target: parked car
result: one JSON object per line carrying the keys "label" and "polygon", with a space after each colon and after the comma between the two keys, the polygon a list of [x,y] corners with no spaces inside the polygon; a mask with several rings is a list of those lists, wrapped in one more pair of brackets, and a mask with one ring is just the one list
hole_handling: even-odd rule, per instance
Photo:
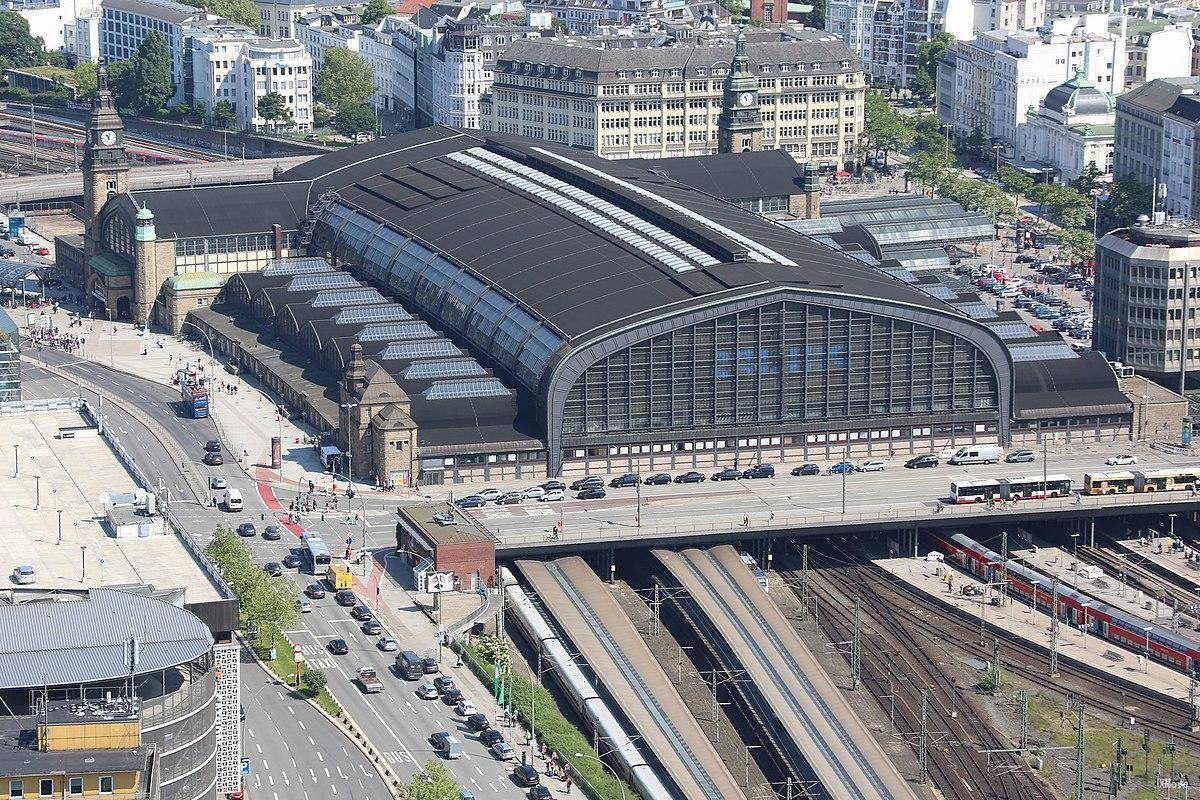
{"label": "parked car", "polygon": [[296,604],[300,613],[311,613],[313,609],[313,605],[309,599],[302,597],[297,599]]}
{"label": "parked car", "polygon": [[573,481],[570,485],[571,491],[577,491],[588,488],[603,486],[603,479],[596,476],[589,476]]}
{"label": "parked car", "polygon": [[742,472],[736,468],[732,467],[728,467],[711,475],[710,479],[714,481],[724,481],[737,480],[742,477]]}
{"label": "parked car", "polygon": [[885,468],[885,462],[878,460],[868,460],[857,466],[857,471],[862,472],[868,472],[883,471]]}
{"label": "parked car", "polygon": [[609,486],[613,488],[623,488],[637,486],[640,482],[640,476],[634,473],[627,473],[616,477],[609,481]]}
{"label": "parked car", "polygon": [[443,703],[449,706],[455,706],[463,698],[463,694],[461,690],[455,688],[444,692],[441,699]]}
{"label": "parked car", "polygon": [[323,585],[317,581],[308,585],[305,590],[306,595],[311,599],[324,599],[326,596],[326,591]]}
{"label": "parked car", "polygon": [[418,697],[425,700],[436,700],[440,695],[440,694],[436,688],[431,683],[421,683],[415,691]]}
{"label": "parked car", "polygon": [[43,245],[39,245],[31,248],[31,253],[36,255],[45,257],[50,255],[50,251],[49,248]]}
{"label": "parked car", "polygon": [[548,787],[540,785],[538,786],[530,787],[527,793],[527,800],[552,800],[553,795]]}
{"label": "parked car", "polygon": [[358,602],[358,599],[354,592],[350,590],[340,590],[335,595],[335,600],[339,606],[350,607],[357,606]]}
{"label": "parked car", "polygon": [[478,495],[469,495],[455,501],[455,505],[462,509],[467,509],[483,507],[487,505],[487,501]]}
{"label": "parked car", "polygon": [[440,666],[437,660],[431,657],[425,657],[421,659],[422,674],[434,674],[440,671]]}
{"label": "parked car", "polygon": [[488,727],[480,731],[478,737],[479,741],[486,747],[490,747],[496,743],[504,740],[501,732],[493,728]]}
{"label": "parked car", "polygon": [[525,489],[522,496],[526,499],[538,500],[545,495],[547,490],[539,485]]}
{"label": "parked car", "polygon": [[1032,450],[1024,449],[1018,449],[1007,454],[1003,460],[1007,463],[1026,463],[1035,461],[1035,454]]}
{"label": "parked car", "polygon": [[764,478],[775,478],[775,472],[774,466],[770,464],[758,464],[747,469],[742,472],[742,477],[747,479]]}
{"label": "parked car", "polygon": [[553,479],[540,484],[547,492],[554,491],[565,491],[567,487],[565,483],[559,480]]}
{"label": "parked car", "polygon": [[480,498],[487,502],[493,502],[499,499],[504,494],[500,490],[493,488],[488,488],[475,493]]}
{"label": "parked car", "polygon": [[19,585],[29,585],[35,583],[36,579],[34,570],[31,566],[25,565],[15,567],[12,574],[13,581]]}
{"label": "parked car", "polygon": [[369,608],[366,605],[360,604],[353,607],[350,613],[355,620],[362,622],[373,618],[373,614]]}
{"label": "parked car", "polygon": [[523,787],[532,787],[540,785],[540,777],[535,767],[529,764],[522,764],[515,768],[512,774],[512,778],[517,785]]}
{"label": "parked car", "polygon": [[1106,465],[1113,466],[1137,465],[1138,461],[1137,457],[1130,454],[1118,454],[1109,457],[1105,462]]}
{"label": "parked car", "polygon": [[478,732],[488,729],[490,727],[490,723],[486,714],[476,712],[467,716],[465,721],[468,728]]}
{"label": "parked car", "polygon": [[382,626],[376,619],[368,619],[362,623],[361,629],[366,635],[375,636],[381,634],[383,630]]}
{"label": "parked car", "polygon": [[473,714],[478,713],[478,711],[474,703],[468,699],[464,698],[458,702],[455,708],[456,713],[460,716],[464,717],[468,717]]}
{"label": "parked car", "polygon": [[327,647],[330,653],[336,655],[346,655],[349,651],[348,643],[343,639],[338,638],[336,639],[331,639]]}
{"label": "parked car", "polygon": [[503,761],[512,760],[515,756],[515,750],[508,742],[499,742],[489,748],[489,751],[495,759]]}
{"label": "parked car", "polygon": [[274,541],[279,541],[282,537],[282,530],[280,526],[275,524],[272,524],[265,527],[262,536],[263,540]]}
{"label": "parked car", "polygon": [[398,642],[393,638],[389,636],[381,636],[376,643],[378,649],[384,652],[394,652],[398,650]]}
{"label": "parked car", "polygon": [[0,249],[0,258],[14,258],[16,255],[16,251],[11,248],[5,247]]}
{"label": "parked car", "polygon": [[592,487],[586,488],[577,493],[576,498],[580,500],[601,499],[605,497],[606,493],[604,488],[596,486]]}
{"label": "parked car", "polygon": [[829,467],[828,472],[830,474],[848,474],[856,471],[856,465],[850,461],[841,461]]}
{"label": "parked car", "polygon": [[538,502],[553,502],[562,501],[565,496],[563,491],[558,489],[553,489],[545,492],[542,496],[538,498]]}
{"label": "parked car", "polygon": [[819,466],[815,464],[804,464],[791,469],[791,475],[796,476],[808,476],[817,475],[821,472]]}
{"label": "parked car", "polygon": [[253,537],[257,535],[257,530],[255,526],[252,522],[244,522],[238,526],[237,531],[238,535],[244,537]]}
{"label": "parked car", "polygon": [[657,473],[646,478],[642,481],[646,485],[666,485],[671,483],[672,479],[668,473]]}
{"label": "parked car", "polygon": [[438,689],[439,693],[443,694],[455,688],[455,683],[452,677],[443,675],[440,675],[433,680],[434,686]]}
{"label": "parked car", "polygon": [[297,569],[302,565],[303,560],[297,553],[289,552],[283,558],[281,562],[285,568],[292,569]]}
{"label": "parked car", "polygon": [[697,483],[702,482],[706,479],[703,474],[695,471],[690,471],[676,476],[673,480],[674,483],[679,483],[683,484],[690,483]]}
{"label": "parked car", "polygon": [[507,505],[520,504],[524,498],[523,492],[519,491],[508,491],[496,500],[496,505]]}
{"label": "parked car", "polygon": [[939,459],[935,456],[930,454],[925,454],[913,458],[906,461],[904,465],[906,468],[913,469],[937,467],[939,463]]}
{"label": "parked car", "polygon": [[270,577],[278,577],[282,576],[283,572],[282,566],[278,562],[272,561],[264,564],[263,569]]}

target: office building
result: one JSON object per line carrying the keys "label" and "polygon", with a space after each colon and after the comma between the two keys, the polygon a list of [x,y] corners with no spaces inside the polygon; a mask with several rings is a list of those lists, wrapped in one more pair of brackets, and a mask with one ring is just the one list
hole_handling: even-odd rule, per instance
{"label": "office building", "polygon": [[1036,168],[1064,185],[1075,179],[1090,165],[1096,167],[1101,175],[1111,175],[1113,170],[1115,123],[1115,102],[1113,97],[1092,85],[1080,70],[1075,77],[1050,91],[1040,105],[1036,114],[1027,115],[1026,122],[1018,128],[1018,160],[1021,165]]}
{"label": "office building", "polygon": [[275,41],[261,38],[248,29],[237,31],[204,31],[190,37],[190,56],[192,64],[193,100],[212,110],[218,102],[227,101],[234,109],[237,127],[258,131],[271,129],[279,123],[262,118],[257,111],[260,98],[272,93],[279,94],[291,116],[293,130],[306,131],[312,129],[313,65],[307,50],[296,40]]}
{"label": "office building", "polygon": [[907,87],[917,71],[919,46],[939,33],[949,33],[957,39],[969,39],[972,35],[976,11],[971,0],[830,0],[825,7],[825,29],[837,35],[858,57],[873,80],[899,88]]}
{"label": "office building", "polygon": [[19,327],[8,312],[0,309],[0,402],[13,402],[21,400],[20,341]]}
{"label": "office building", "polygon": [[[1179,77],[1153,80],[1116,98],[1114,164],[1114,173],[1117,179],[1131,179],[1149,187],[1162,181],[1164,158],[1163,140],[1166,114],[1175,108],[1174,123],[1179,123],[1184,117],[1179,114],[1195,107],[1196,94],[1200,87],[1200,77]],[[1172,124],[1177,139],[1182,132],[1178,124]]]}
{"label": "office building", "polygon": [[[726,84],[737,45],[732,36],[723,36],[706,43],[676,42],[673,46],[609,47],[603,38],[516,41],[498,60],[484,128],[584,148],[609,159],[673,157],[717,153],[722,116],[727,108]],[[761,125],[755,147],[784,150],[800,162],[814,162],[827,169],[840,169],[854,162],[862,132],[865,77],[853,53],[835,37],[820,31],[780,29],[746,32],[746,67],[757,79],[755,88],[737,93],[736,101],[755,113]]]}

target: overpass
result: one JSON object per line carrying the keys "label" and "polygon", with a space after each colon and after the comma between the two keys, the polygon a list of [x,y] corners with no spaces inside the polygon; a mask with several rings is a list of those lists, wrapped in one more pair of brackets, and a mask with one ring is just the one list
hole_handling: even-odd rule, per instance
{"label": "overpass", "polygon": [[[271,179],[276,166],[284,171],[314,158],[318,154],[187,165],[163,165],[132,167],[129,171],[129,185],[132,190],[144,190],[188,186],[201,186],[244,183]],[[67,199],[81,197],[83,193],[82,173],[77,171],[65,174],[34,175],[0,179],[0,205],[7,206],[22,203]]]}

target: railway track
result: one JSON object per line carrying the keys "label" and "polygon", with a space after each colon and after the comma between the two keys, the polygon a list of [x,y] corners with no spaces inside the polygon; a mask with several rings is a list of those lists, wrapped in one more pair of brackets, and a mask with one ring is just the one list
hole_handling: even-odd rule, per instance
{"label": "railway track", "polygon": [[[1193,710],[1187,704],[1133,688],[1125,689],[1113,684],[1103,672],[1060,661],[1058,677],[1048,676],[1048,655],[1040,648],[1017,636],[994,632],[988,636],[1002,641],[1001,662],[1005,674],[1015,675],[1053,695],[1085,699],[1090,712],[1104,712],[1116,721],[1136,717],[1139,727],[1149,728],[1156,736],[1174,741],[1193,749],[1200,749],[1200,734],[1189,730]],[[879,605],[901,624],[907,640],[919,635],[936,645],[951,651],[958,651],[985,662],[992,661],[991,644],[980,644],[978,620],[958,616],[933,599],[873,566],[858,564],[852,581],[864,599],[868,593],[879,597]],[[822,604],[822,617],[829,610]]]}
{"label": "railway track", "polygon": [[1164,602],[1169,606],[1173,603],[1181,614],[1191,614],[1194,622],[1197,616],[1189,611],[1193,606],[1200,606],[1200,594],[1192,588],[1197,584],[1187,582],[1183,576],[1178,576],[1178,580],[1172,580],[1153,571],[1139,562],[1141,557],[1134,553],[1124,554],[1107,547],[1088,547],[1082,546],[1077,549],[1080,559],[1100,567],[1111,576],[1123,576],[1126,584]]}
{"label": "railway track", "polygon": [[[863,618],[860,639],[860,672],[864,686],[878,699],[891,698],[895,730],[916,747],[920,736],[922,711],[921,686],[926,687],[927,730],[934,732],[926,739],[927,767],[931,779],[945,797],[966,800],[1052,800],[1055,796],[1039,778],[1010,755],[998,756],[992,768],[982,750],[1008,748],[1011,744],[1001,740],[955,684],[946,678],[928,647],[936,644],[911,635],[905,621],[898,617],[893,599],[879,597],[862,566],[836,565],[826,556],[815,560],[822,569],[810,573],[810,586],[822,600],[819,625],[832,642],[852,639],[854,595],[861,599]],[[798,576],[794,573],[783,573],[791,588],[799,594]]]}

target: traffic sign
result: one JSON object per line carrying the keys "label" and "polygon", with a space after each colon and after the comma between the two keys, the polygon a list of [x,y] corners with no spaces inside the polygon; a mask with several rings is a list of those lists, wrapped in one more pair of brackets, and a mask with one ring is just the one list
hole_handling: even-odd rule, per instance
{"label": "traffic sign", "polygon": [[241,775],[250,775],[250,759],[247,757],[243,757],[241,760]]}

